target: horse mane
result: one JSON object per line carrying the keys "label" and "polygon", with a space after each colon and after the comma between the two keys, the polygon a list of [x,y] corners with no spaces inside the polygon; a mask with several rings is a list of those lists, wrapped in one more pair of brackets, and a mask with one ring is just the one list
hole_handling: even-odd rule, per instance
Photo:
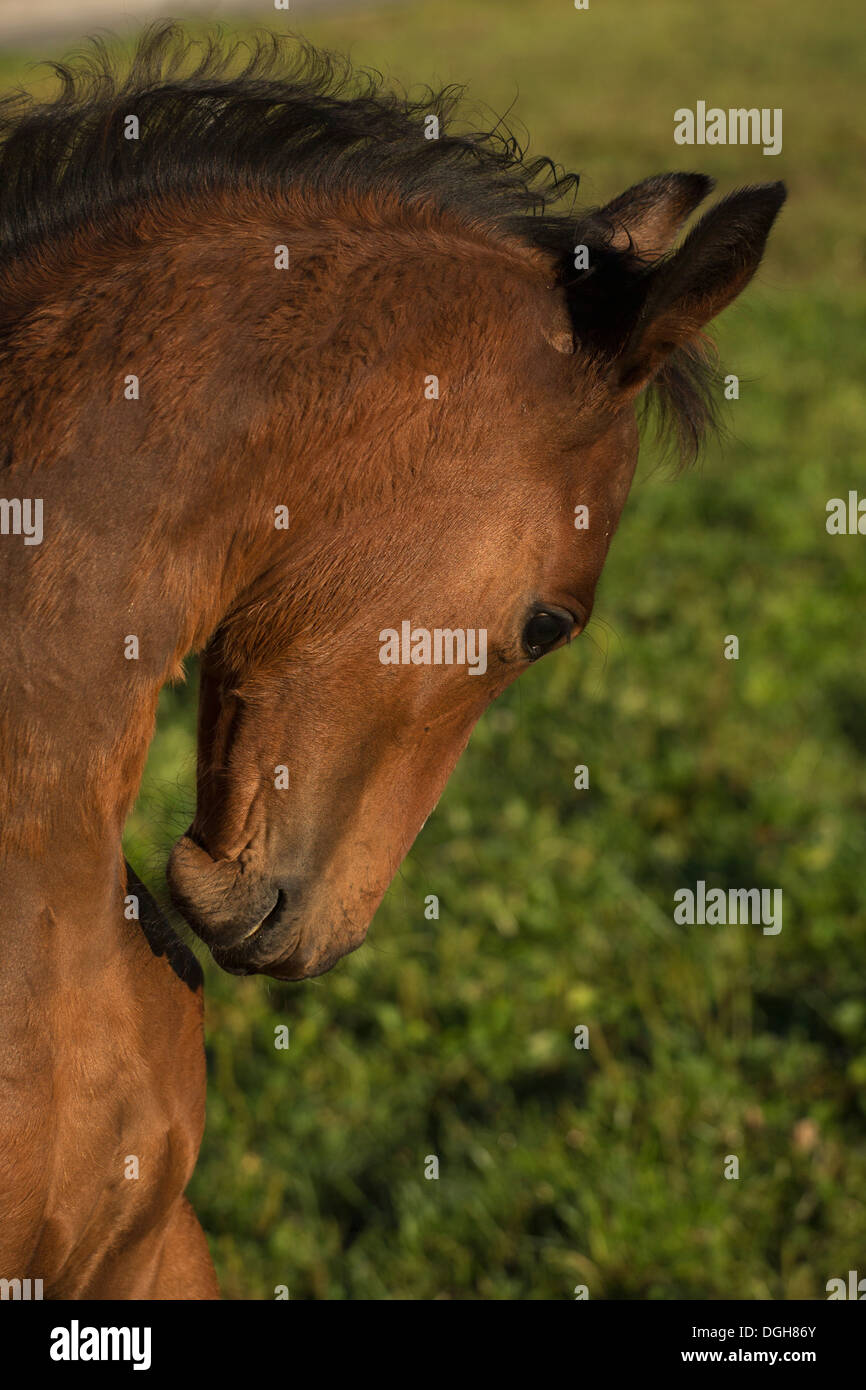
{"label": "horse mane", "polygon": [[[146,28],[129,63],[120,66],[99,37],[65,62],[48,64],[60,81],[56,96],[41,102],[21,87],[0,98],[0,268],[83,223],[94,226],[124,204],[236,187],[298,188],[395,195],[403,205],[438,209],[488,233],[552,255],[571,305],[579,302],[583,279],[598,274],[591,298],[615,297],[610,321],[616,323],[615,296],[630,300],[643,268],[629,250],[617,250],[596,209],[575,213],[579,174],[565,172],[549,158],[531,157],[503,118],[486,131],[466,127],[462,87],[424,88],[414,97],[386,84],[379,72],[354,69],[348,60],[317,49],[299,37],[262,31],[248,41],[226,39],[219,27],[197,39],[169,20]],[[656,408],[659,437],[676,446],[683,462],[695,457],[706,428],[715,423],[710,387],[715,378],[713,359],[704,342],[674,351],[644,398]],[[601,327],[584,346],[602,357],[613,355],[618,345]],[[591,248],[592,272],[573,271],[573,247],[582,241]],[[123,139],[124,118],[138,116],[141,139]],[[439,139],[425,139],[425,119],[438,117]]]}

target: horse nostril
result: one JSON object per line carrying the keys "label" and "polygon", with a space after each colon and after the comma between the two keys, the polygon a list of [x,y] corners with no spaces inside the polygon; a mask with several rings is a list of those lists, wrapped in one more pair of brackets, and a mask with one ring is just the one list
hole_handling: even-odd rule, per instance
{"label": "horse nostril", "polygon": [[169,861],[167,875],[170,891],[175,905],[199,936],[210,946],[219,945],[227,948],[240,943],[257,931],[279,906],[279,890],[270,876],[248,871],[238,860],[215,860],[188,836],[183,836],[174,847]]}

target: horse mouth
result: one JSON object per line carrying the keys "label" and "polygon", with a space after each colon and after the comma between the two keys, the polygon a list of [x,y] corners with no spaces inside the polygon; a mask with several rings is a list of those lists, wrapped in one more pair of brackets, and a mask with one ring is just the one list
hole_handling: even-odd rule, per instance
{"label": "horse mouth", "polygon": [[[281,927],[285,928],[285,918],[290,899],[284,890],[278,889],[273,907],[258,923],[253,926],[239,942],[229,947],[212,946],[211,951],[215,962],[228,973],[240,976],[258,973],[271,973],[273,968],[289,959],[299,944],[300,928],[297,924],[290,932],[292,941],[288,951],[278,949],[285,946],[285,931],[280,932]],[[269,940],[279,931],[280,940]],[[276,945],[279,954],[272,954]]]}
{"label": "horse mouth", "polygon": [[270,959],[246,952],[241,948],[213,948],[212,953],[214,961],[227,973],[237,976],[247,976],[257,974],[265,974],[281,980],[300,980],[317,971],[310,972],[292,965],[292,958],[297,953],[297,942],[290,950]]}
{"label": "horse mouth", "polygon": [[263,974],[282,982],[297,982],[321,975],[330,970],[341,958],[357,949],[366,935],[366,929],[348,937],[328,932],[321,937],[304,929],[302,922],[281,915],[279,902],[261,923],[240,943],[231,947],[211,946],[211,952],[215,963],[228,973],[237,976]]}
{"label": "horse mouth", "polygon": [[264,918],[251,928],[242,939],[241,945],[246,943],[270,926],[274,925],[285,908],[287,901],[287,896],[283,889],[278,889],[274,905]]}

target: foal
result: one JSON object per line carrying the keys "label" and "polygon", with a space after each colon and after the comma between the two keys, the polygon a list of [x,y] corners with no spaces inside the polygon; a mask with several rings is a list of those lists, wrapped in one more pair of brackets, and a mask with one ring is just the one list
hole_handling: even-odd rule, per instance
{"label": "foal", "polygon": [[[243,69],[213,41],[199,57],[176,31],[160,26],[146,37],[125,80],[116,79],[102,50],[65,77],[62,96],[44,107],[14,96],[0,108],[0,408],[3,420],[2,646],[0,650],[3,952],[0,956],[0,1276],[42,1278],[49,1297],[216,1297],[206,1242],[183,1196],[200,1142],[204,1097],[199,980],[188,954],[156,925],[144,890],[123,866],[120,836],[142,774],[159,691],[189,651],[202,651],[197,815],[170,858],[174,900],[224,968],[296,981],[323,972],[360,943],[388,883],[433,806],[481,711],[530,663],[582,632],[637,461],[636,402],[652,387],[690,448],[708,413],[700,331],[752,278],[785,192],[780,184],[742,190],[716,205],[674,252],[677,232],[711,186],[702,174],[659,175],[582,217],[553,210],[576,183],[492,137],[447,135],[448,101],[431,95],[414,106],[297,45],[263,38]],[[483,635],[485,662],[460,661],[466,640]],[[42,505],[41,542],[19,524]],[[396,662],[383,659],[393,633],[409,633]]]}

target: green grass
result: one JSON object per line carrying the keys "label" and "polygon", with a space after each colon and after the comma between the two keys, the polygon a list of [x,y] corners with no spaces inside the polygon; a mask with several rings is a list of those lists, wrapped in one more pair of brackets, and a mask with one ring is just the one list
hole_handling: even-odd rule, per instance
{"label": "green grass", "polygon": [[[296,1298],[569,1298],[579,1282],[596,1298],[825,1298],[825,1282],[866,1259],[864,919],[866,539],[825,534],[825,501],[866,483],[860,455],[866,420],[862,213],[857,198],[863,164],[859,6],[805,3],[594,2],[580,14],[565,0],[438,2],[304,19],[303,32],[407,82],[469,79],[473,96],[500,110],[513,101],[536,149],[584,171],[591,202],[661,169],[699,167],[717,175],[721,188],[784,176],[791,195],[760,278],[718,328],[725,363],[743,380],[725,442],[709,447],[699,469],[671,481],[648,452],[605,572],[588,638],[529,672],[482,719],[460,766],[377,915],[366,947],[320,980],[296,987],[225,977],[207,963],[209,1086],[208,1131],[190,1194],[209,1234],[226,1296],[269,1299],[280,1283]],[[194,760],[192,690],[167,692],[143,791],[129,828],[129,856],[151,881],[189,816]],[[712,104],[784,107],[784,152],[775,160],[738,147],[685,151],[672,144],[673,110],[702,98]],[[674,926],[673,892],[703,877],[715,885],[782,887],[784,930]],[[591,789],[573,790],[572,767],[589,764]],[[740,636],[739,662],[721,658],[725,634]],[[440,895],[441,920],[424,920],[426,894]],[[591,1050],[574,1050],[573,1028],[589,1025]],[[276,1024],[291,1027],[290,1050],[274,1051]],[[725,1155],[740,1156],[740,1180],[724,1180]],[[440,1180],[424,1180],[426,1155],[439,1156]]]}

